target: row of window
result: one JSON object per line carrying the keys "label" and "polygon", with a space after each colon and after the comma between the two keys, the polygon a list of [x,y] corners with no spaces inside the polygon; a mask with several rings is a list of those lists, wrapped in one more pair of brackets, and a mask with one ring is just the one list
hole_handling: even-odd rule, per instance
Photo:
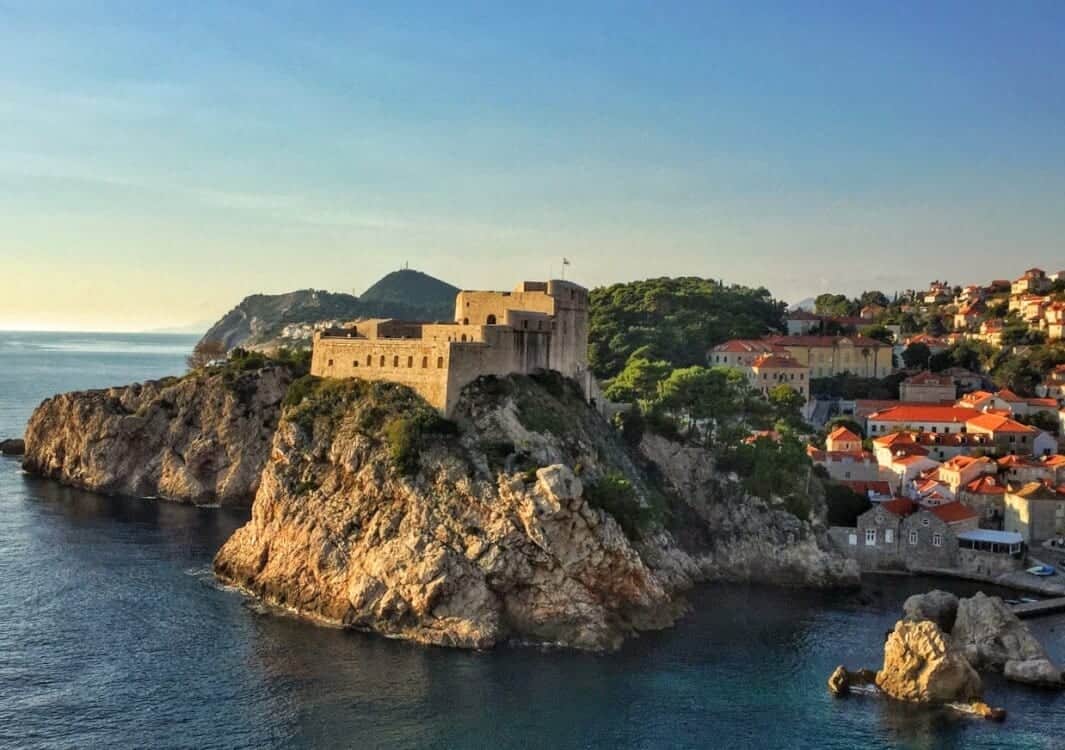
{"label": "row of window", "polygon": [[[392,368],[398,368],[401,366],[401,358],[397,355],[392,357]],[[415,358],[409,355],[406,359],[406,368],[414,368]],[[421,360],[421,368],[425,369],[429,367],[429,357],[423,356]],[[373,367],[373,355],[367,355],[365,361],[365,367]],[[444,367],[444,357],[437,357],[436,367],[440,369]],[[379,367],[386,367],[386,356],[382,354],[379,358]],[[334,359],[327,359],[327,367],[334,367]],[[352,360],[352,367],[360,367],[360,360]]]}
{"label": "row of window", "polygon": [[[865,530],[865,546],[876,546],[878,534],[877,529],[871,528]],[[884,543],[889,544],[894,544],[894,529],[884,529]],[[932,534],[932,544],[936,547],[941,547],[943,543],[943,535],[937,531]],[[919,536],[917,530],[911,530],[908,535],[908,541],[910,545],[916,546],[919,541]],[[852,534],[849,541],[851,545],[856,544],[856,536]]]}

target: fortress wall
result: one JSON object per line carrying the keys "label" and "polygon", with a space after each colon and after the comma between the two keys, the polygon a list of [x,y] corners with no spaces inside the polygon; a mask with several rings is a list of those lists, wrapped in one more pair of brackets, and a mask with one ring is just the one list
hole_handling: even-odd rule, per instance
{"label": "fortress wall", "polygon": [[455,404],[463,387],[482,375],[505,376],[514,373],[529,373],[549,367],[552,344],[550,332],[538,332],[518,331],[502,327],[497,338],[490,344],[466,343],[452,344],[448,381],[446,413],[450,413]]}
{"label": "fortress wall", "polygon": [[520,292],[461,291],[456,298],[456,322],[468,320],[470,324],[486,325],[489,316],[494,314],[497,324],[504,324],[507,310],[520,310],[543,313],[549,315],[553,314],[555,309],[555,301],[544,291]]}
{"label": "fortress wall", "polygon": [[358,339],[316,337],[313,352],[311,373],[319,377],[342,378],[359,378],[370,381],[385,380],[406,385],[420,394],[427,402],[442,410],[446,408],[449,371],[449,345],[445,343],[427,342],[415,339]]}

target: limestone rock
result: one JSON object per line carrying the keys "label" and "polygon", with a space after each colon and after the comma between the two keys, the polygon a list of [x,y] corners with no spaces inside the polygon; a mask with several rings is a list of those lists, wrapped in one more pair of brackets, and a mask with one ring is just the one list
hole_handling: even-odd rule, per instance
{"label": "limestone rock", "polygon": [[926,703],[964,702],[980,699],[982,687],[980,677],[962,654],[933,621],[915,622],[900,620],[885,643],[884,665],[877,675],[876,684],[883,692],[896,699],[909,702]]}
{"label": "limestone rock", "polygon": [[940,590],[934,590],[927,593],[914,595],[906,599],[903,606],[904,619],[914,621],[929,620],[936,623],[939,628],[945,633],[950,633],[953,629],[957,613],[959,600],[954,594]]}
{"label": "limestone rock", "polygon": [[850,681],[848,672],[841,664],[833,671],[828,680],[828,686],[831,693],[836,696],[844,696],[850,693]]}
{"label": "limestone rock", "polygon": [[748,494],[738,480],[730,479],[718,472],[705,449],[685,445],[648,433],[643,438],[639,449],[660,471],[665,481],[681,502],[672,509],[676,520],[675,543],[667,554],[651,549],[641,548],[645,556],[670,562],[683,569],[677,551],[688,555],[687,574],[700,581],[735,581],[808,586],[822,588],[857,586],[861,577],[857,563],[838,554],[827,542],[823,503],[816,504],[810,521],[801,520],[782,508]]}
{"label": "limestone rock", "polygon": [[1026,662],[1032,660],[1045,660],[1047,656],[1043,648],[1025,625],[1000,598],[987,596],[979,591],[974,597],[963,599],[959,602],[952,638],[972,665],[978,669],[1003,670],[1008,661]]}
{"label": "limestone rock", "polygon": [[261,370],[232,374],[199,374],[107,389],[61,394],[48,399],[36,408],[26,428],[24,467],[31,472],[91,491],[142,497],[148,496],[201,504],[249,505],[257,489],[280,413],[280,403],[293,376],[283,367],[269,367]]}
{"label": "limestone rock", "polygon": [[[612,516],[588,504],[585,487],[608,473],[624,473],[638,489],[642,480],[599,415],[577,397],[541,405],[570,411],[566,436],[530,438],[513,419],[513,399],[470,396],[457,408],[458,435],[422,434],[413,465],[397,463],[390,431],[375,427],[402,418],[428,424],[428,407],[407,389],[388,384],[361,384],[350,380],[348,400],[324,413],[325,400],[309,402],[284,412],[248,523],[228,540],[214,560],[217,574],[271,603],[344,625],[429,644],[485,649],[504,640],[549,643],[590,650],[612,650],[637,631],[670,626],[684,609],[674,590],[659,579]],[[507,471],[517,457],[503,455],[503,444],[535,460],[556,459],[534,471]],[[549,398],[527,379],[516,379],[522,399]]]}
{"label": "limestone rock", "polygon": [[25,444],[23,439],[14,439],[8,439],[0,440],[0,455],[11,456],[20,456],[24,454],[25,448]]}
{"label": "limestone rock", "polygon": [[1010,660],[1006,662],[1003,672],[1006,678],[1013,681],[1039,686],[1060,688],[1065,687],[1062,671],[1046,658],[1035,658],[1026,660]]}

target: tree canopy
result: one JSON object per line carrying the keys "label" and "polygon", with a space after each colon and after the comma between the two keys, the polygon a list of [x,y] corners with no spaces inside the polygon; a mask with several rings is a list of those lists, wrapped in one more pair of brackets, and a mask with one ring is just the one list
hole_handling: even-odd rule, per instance
{"label": "tree canopy", "polygon": [[732,338],[756,338],[770,332],[783,330],[784,303],[775,300],[766,288],[751,288],[694,277],[649,279],[594,289],[590,296],[589,356],[591,368],[601,378],[611,378],[619,374],[636,351],[647,346],[645,358],[651,361],[666,361],[674,368],[705,364],[709,348]]}

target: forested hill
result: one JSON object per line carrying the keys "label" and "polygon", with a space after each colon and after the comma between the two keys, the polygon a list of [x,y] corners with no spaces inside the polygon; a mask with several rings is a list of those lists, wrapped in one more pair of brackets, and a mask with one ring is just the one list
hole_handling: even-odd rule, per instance
{"label": "forested hill", "polygon": [[731,338],[755,338],[772,331],[784,331],[785,303],[775,300],[767,289],[723,284],[717,281],[695,277],[651,279],[596,288],[591,293],[590,340],[589,348],[590,366],[602,380],[619,374],[632,352],[646,346],[656,359],[664,360],[676,367],[706,364],[707,349]]}
{"label": "forested hill", "polygon": [[387,275],[368,289],[363,296],[309,289],[273,295],[259,294],[248,296],[212,326],[203,337],[202,342],[220,342],[227,350],[237,346],[269,345],[277,340],[285,326],[292,324],[310,324],[331,320],[344,321],[365,317],[387,317],[408,320],[449,320],[453,319],[456,287],[417,271],[401,270]]}

